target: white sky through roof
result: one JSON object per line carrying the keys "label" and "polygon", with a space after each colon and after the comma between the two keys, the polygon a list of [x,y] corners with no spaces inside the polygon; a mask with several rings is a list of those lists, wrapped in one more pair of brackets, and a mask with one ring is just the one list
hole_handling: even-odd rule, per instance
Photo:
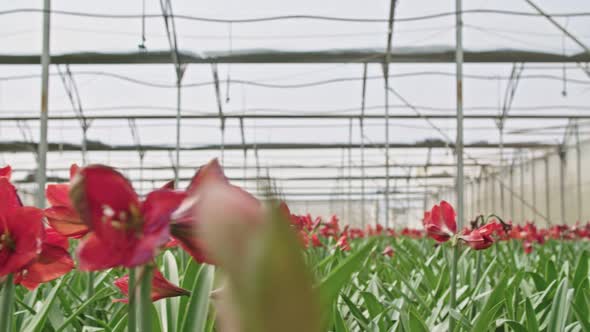
{"label": "white sky through roof", "polygon": [[[243,80],[283,85],[313,82],[338,78],[360,78],[356,80],[302,88],[267,88],[233,83],[220,85],[226,113],[360,113],[362,64],[219,64],[220,79]],[[387,22],[360,23],[308,20],[292,20],[242,24],[209,23],[176,19],[180,49],[193,52],[255,49],[306,50],[385,48]],[[71,65],[79,89],[85,115],[116,115],[175,114],[176,92],[174,88],[150,87],[95,73],[113,73],[143,81],[173,85],[175,78],[173,65]],[[510,114],[587,114],[590,106],[590,77],[572,64],[540,64],[526,64]],[[571,54],[583,51],[542,17],[488,14],[465,14],[464,45],[468,50],[509,48]],[[173,1],[174,14],[216,18],[245,18],[297,14],[306,14],[360,18],[387,18],[389,1],[228,1]],[[141,37],[141,20],[94,18],[54,14],[52,18],[51,49],[53,54],[88,51],[135,51]],[[454,64],[391,64],[391,74],[423,73],[391,79],[391,85],[410,103],[425,108],[424,113],[454,114],[455,101]],[[287,120],[245,120],[245,140],[250,143],[349,143],[349,120]],[[464,87],[466,114],[498,114],[512,64],[465,64],[465,75],[479,75],[477,79],[466,77]],[[0,116],[38,115],[40,100],[40,77],[14,79],[20,75],[40,75],[40,66],[1,65],[0,71]],[[41,46],[41,12],[0,15],[0,54],[39,54]],[[393,46],[454,46],[454,16],[394,24]],[[506,124],[506,142],[557,143],[562,140],[567,120],[510,120]],[[342,165],[343,150],[260,151],[261,165]],[[423,120],[395,120],[395,114],[414,114],[402,102],[391,95],[391,142],[410,143],[442,138]],[[141,14],[141,1],[85,1],[53,1],[53,10],[114,14]],[[185,147],[221,143],[219,119],[182,121],[182,142]],[[93,121],[88,133],[90,140],[116,145],[134,144],[127,120]],[[217,105],[213,85],[183,88],[183,114],[216,113]],[[138,120],[141,144],[175,145],[175,122],[171,120]],[[454,1],[399,1],[395,18],[419,16],[454,11]],[[367,88],[366,102],[368,114],[383,114],[384,93],[381,66],[373,63],[369,66]],[[498,133],[494,120],[465,120],[465,142],[498,142]],[[283,193],[329,192],[349,185],[333,180],[320,181],[278,181]],[[37,140],[40,125],[36,120],[23,124],[4,120],[0,125],[1,140]],[[49,131],[49,142],[81,143],[81,130],[78,121],[51,121]],[[50,115],[74,115],[73,111],[59,76],[55,75],[50,78]],[[137,152],[89,152],[89,161],[124,167],[139,166]],[[168,50],[163,18],[146,18],[146,47],[151,50]],[[534,12],[524,1],[498,1],[474,0],[464,2],[465,9],[498,9],[522,12]],[[590,12],[590,2],[581,0],[558,1],[536,0],[549,13]],[[556,19],[585,44],[590,46],[590,16]],[[277,169],[269,169],[270,176],[291,177],[348,175],[336,169]],[[49,174],[64,177],[67,172],[50,170],[67,167],[72,162],[81,162],[80,153],[50,153],[48,160]],[[395,149],[391,151],[391,163],[426,163],[426,149]],[[9,163],[16,169],[32,170],[36,167],[33,153],[2,153],[0,164]],[[182,83],[210,82],[212,77],[210,65],[190,65]],[[182,152],[182,165],[195,167],[220,154],[217,150],[202,152]],[[383,120],[367,120],[365,144],[382,143],[384,139]],[[237,167],[226,170],[231,177],[242,177],[243,151],[226,151],[225,164]],[[170,166],[172,161],[166,152],[147,152],[144,167]],[[498,150],[467,150],[482,163],[498,163]],[[229,120],[224,142],[240,144],[241,140],[238,120]],[[14,1],[0,3],[0,11],[22,8],[40,8],[41,1]],[[432,152],[432,162],[453,163],[454,157],[449,150],[437,149]],[[145,171],[144,177],[157,179],[155,186],[172,176],[172,170]],[[432,121],[454,140],[455,119]],[[382,150],[372,149],[366,152],[367,164],[378,165],[384,163]],[[146,0],[146,13],[160,14],[159,1]],[[423,174],[423,170],[394,169],[391,175]],[[359,123],[354,120],[352,142],[360,144]],[[367,187],[374,191],[382,188],[384,180],[367,181]],[[452,167],[431,169],[429,173],[455,173]],[[452,184],[452,179],[429,180],[429,184]],[[353,165],[359,166],[360,151],[353,150]],[[383,175],[383,169],[367,169],[367,175]],[[480,171],[469,167],[465,173],[471,177]],[[181,174],[187,178],[194,172],[186,168]],[[248,164],[254,166],[253,154],[250,150]],[[27,172],[16,172],[16,179],[22,179]],[[128,171],[132,179],[139,176],[138,171]],[[588,134],[588,126],[583,125],[582,134]],[[420,181],[413,181],[412,186],[419,189]],[[361,175],[357,166],[351,175]],[[507,150],[508,158],[516,151]],[[351,184],[358,189],[359,180]],[[53,65],[50,72],[58,73]]]}

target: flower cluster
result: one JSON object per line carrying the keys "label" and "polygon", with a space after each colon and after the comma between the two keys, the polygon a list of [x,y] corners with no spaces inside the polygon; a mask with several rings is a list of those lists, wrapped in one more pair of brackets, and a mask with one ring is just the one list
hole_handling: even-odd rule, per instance
{"label": "flower cluster", "polygon": [[12,275],[14,283],[22,285],[29,289],[35,289],[38,285],[58,278],[73,269],[74,264],[68,252],[68,243],[67,239],[51,228],[44,225],[44,216],[43,211],[34,207],[23,206],[15,188],[10,181],[11,175],[11,167],[0,168],[0,281]]}
{"label": "flower cluster", "polygon": [[423,226],[428,236],[440,243],[446,242],[451,240],[453,244],[460,241],[466,244],[475,250],[481,250],[489,248],[501,235],[502,233],[507,231],[508,226],[501,222],[493,221],[487,223],[483,225],[478,226],[476,221],[471,229],[465,229],[460,232],[457,231],[456,214],[454,209],[447,201],[441,201],[439,205],[435,205],[431,210],[425,212],[423,220]]}

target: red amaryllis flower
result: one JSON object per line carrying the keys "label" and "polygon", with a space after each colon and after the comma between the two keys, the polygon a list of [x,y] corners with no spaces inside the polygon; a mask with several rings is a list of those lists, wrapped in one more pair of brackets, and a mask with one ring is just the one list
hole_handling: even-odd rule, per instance
{"label": "red amaryllis flower", "polygon": [[532,242],[528,240],[524,240],[522,243],[523,249],[526,254],[531,254],[533,250],[533,246]]}
{"label": "red amaryllis flower", "polygon": [[79,266],[80,270],[100,270],[119,266],[132,267],[144,264],[151,261],[159,248],[166,244],[169,239],[169,226],[170,216],[178,207],[184,198],[185,194],[166,189],[157,190],[148,194],[145,200],[141,201],[128,180],[121,174],[110,167],[99,165],[94,165],[80,169],[73,182],[70,192],[70,196],[74,206],[79,213],[83,222],[90,228],[90,233],[80,244],[78,248]]}
{"label": "red amaryllis flower", "polygon": [[393,257],[394,255],[394,251],[392,247],[388,245],[388,246],[385,247],[382,253],[384,256]]}
{"label": "red amaryllis flower", "polygon": [[[165,298],[180,296],[189,296],[190,292],[173,284],[164,277],[159,270],[155,269],[152,280],[151,300],[156,301]],[[122,299],[116,299],[112,302],[120,302],[129,303],[129,275],[126,275],[114,281],[115,286],[124,294],[126,298]]]}
{"label": "red amaryllis flower", "polygon": [[[81,238],[89,232],[88,226],[81,220],[80,216],[74,207],[69,196],[70,184],[49,184],[46,189],[46,196],[51,206],[44,211],[47,219],[52,228],[54,229],[59,233],[67,237],[77,238]],[[73,164],[70,168],[70,181],[72,181],[79,169],[77,165]]]}
{"label": "red amaryllis flower", "polygon": [[436,205],[429,211],[425,212],[423,222],[424,227],[428,235],[429,236],[438,242],[446,242],[457,232],[456,215],[452,206],[447,201],[441,201],[440,205]]}
{"label": "red amaryllis flower", "polygon": [[[195,175],[185,193],[186,197],[179,208],[174,212],[170,226],[170,231],[172,238],[177,240],[181,246],[185,250],[198,262],[213,263],[215,262],[206,252],[201,229],[201,218],[213,219],[217,218],[236,219],[227,221],[236,222],[243,220],[261,220],[261,203],[250,194],[238,187],[231,185],[225,176],[222,168],[217,159],[214,159],[207,164],[201,167]],[[239,248],[239,238],[236,243]],[[242,225],[237,223],[237,227]]]}
{"label": "red amaryllis flower", "polygon": [[340,249],[342,251],[349,251],[351,250],[350,245],[348,241],[348,238],[346,234],[342,234],[344,235],[341,235],[336,244],[336,247]]}
{"label": "red amaryllis flower", "polygon": [[12,170],[10,166],[6,166],[2,168],[0,168],[0,177],[4,177],[9,179],[10,181]]}
{"label": "red amaryllis flower", "polygon": [[493,232],[493,227],[487,227],[493,224],[489,224],[474,230],[464,232],[464,234],[459,237],[462,240],[474,250],[481,250],[489,248],[494,242],[494,241],[491,235]]}
{"label": "red amaryllis flower", "polygon": [[74,263],[68,252],[68,239],[49,227],[45,232],[42,243],[41,251],[37,257],[15,276],[15,284],[20,284],[31,290],[35,289],[38,285],[58,278],[66,274],[74,268]]}
{"label": "red amaryllis flower", "polygon": [[9,181],[7,177],[0,177],[0,277],[21,272],[25,267],[35,259],[41,248],[41,240],[43,233],[43,215],[42,210],[31,207],[22,207],[15,188]]}

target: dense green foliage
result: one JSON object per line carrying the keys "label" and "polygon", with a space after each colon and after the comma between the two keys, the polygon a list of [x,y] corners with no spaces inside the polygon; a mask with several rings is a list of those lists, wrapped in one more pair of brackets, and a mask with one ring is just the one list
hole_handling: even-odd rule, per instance
{"label": "dense green foliage", "polygon": [[[498,242],[488,250],[476,252],[463,247],[458,264],[458,309],[448,312],[451,249],[447,245],[437,246],[430,239],[385,238],[351,240],[351,252],[342,252],[333,248],[333,242],[322,247],[306,249],[305,257],[315,277],[320,296],[323,326],[330,331],[447,331],[449,314],[458,321],[457,329],[464,331],[590,331],[590,286],[589,273],[590,241],[549,241],[541,246],[536,246],[531,254],[524,254],[519,241]],[[121,296],[112,281],[126,271],[116,269],[94,274],[95,291],[89,294],[87,287],[88,274],[76,270],[57,281],[43,285],[33,292],[17,286],[13,326],[13,331],[124,331],[126,327],[126,304],[111,301]],[[209,293],[219,286],[221,271],[211,266],[195,264],[187,254],[175,249],[167,251],[156,259],[159,267],[170,281],[192,292],[192,296],[162,300],[154,303],[153,325],[155,331],[215,331],[216,312]],[[395,251],[394,257],[383,256],[381,252],[388,243]]]}

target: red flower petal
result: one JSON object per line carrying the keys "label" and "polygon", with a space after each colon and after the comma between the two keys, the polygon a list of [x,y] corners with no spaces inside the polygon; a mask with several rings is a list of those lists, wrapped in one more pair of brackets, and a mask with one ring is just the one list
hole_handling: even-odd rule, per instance
{"label": "red flower petal", "polygon": [[176,181],[172,180],[170,181],[169,181],[163,185],[160,189],[167,189],[174,190],[175,188],[175,182]]}
{"label": "red flower petal", "polygon": [[451,205],[445,201],[441,201],[440,205],[435,205],[430,212],[425,212],[423,222],[424,228],[429,236],[439,242],[445,242],[449,240],[452,235],[456,233],[456,229],[455,212]]}
{"label": "red flower petal", "polygon": [[70,191],[73,204],[79,212],[82,219],[102,241],[119,250],[118,255],[128,252],[127,249],[132,246],[136,238],[137,228],[141,227],[140,204],[138,197],[130,183],[123,175],[111,168],[99,164],[81,169],[75,178]]}
{"label": "red flower petal", "polygon": [[80,168],[79,167],[77,164],[72,164],[70,167],[70,180],[73,180],[74,178],[78,173]]}
{"label": "red flower petal", "polygon": [[11,166],[6,166],[2,168],[0,168],[0,177],[5,177],[9,180],[10,180],[12,171]]}
{"label": "red flower petal", "polygon": [[75,238],[80,238],[89,232],[88,226],[82,222],[78,213],[71,207],[56,206],[44,210],[45,215],[51,227],[64,236]]}
{"label": "red flower petal", "polygon": [[117,248],[109,244],[104,242],[93,233],[90,233],[88,237],[81,241],[77,249],[77,253],[79,264],[79,270],[88,271],[102,270],[123,265],[127,256],[125,255],[125,251],[121,251]]}
{"label": "red flower petal", "polygon": [[[152,301],[156,301],[165,298],[180,296],[189,296],[190,292],[173,284],[166,279],[164,277],[159,270],[155,269],[154,274],[152,280],[152,288],[151,297]],[[129,289],[129,276],[127,275],[118,279],[114,283],[127,298],[121,299],[117,299],[113,302],[121,302],[128,303]]]}
{"label": "red flower petal", "polygon": [[159,190],[149,193],[142,205],[141,212],[143,219],[143,235],[136,246],[125,265],[130,266],[140,265],[151,261],[155,255],[157,249],[165,245],[170,238],[169,225],[172,213],[177,209],[186,197],[185,193],[168,190]]}
{"label": "red flower petal", "polygon": [[202,187],[205,182],[212,181],[217,181],[225,183],[229,183],[224,173],[222,168],[217,159],[212,159],[209,163],[205,165],[200,168],[192,179],[186,191],[190,194],[196,192],[198,188]]}
{"label": "red flower petal", "polygon": [[66,274],[74,268],[74,263],[67,250],[68,244],[67,239],[51,229],[47,229],[45,239],[43,243],[41,252],[37,258],[22,272],[15,278],[15,283],[20,284],[31,290],[35,289],[38,285],[58,278]]}
{"label": "red flower petal", "polygon": [[43,232],[43,226],[42,221],[43,215],[42,210],[31,207],[17,207],[0,215],[0,221],[4,224],[0,224],[0,235],[8,236],[11,242],[12,249],[5,244],[0,252],[0,276],[19,272],[28,264],[37,257],[41,247],[41,239]]}
{"label": "red flower petal", "polygon": [[20,200],[17,194],[16,188],[9,182],[8,178],[4,177],[0,177],[0,215],[4,215],[10,210],[21,206]]}
{"label": "red flower petal", "polygon": [[49,184],[46,189],[46,195],[47,199],[52,206],[62,206],[71,207],[72,205],[69,195],[69,184]]}
{"label": "red flower petal", "polygon": [[388,245],[388,246],[385,247],[382,253],[384,256],[393,257],[394,255],[394,251],[392,247]]}

